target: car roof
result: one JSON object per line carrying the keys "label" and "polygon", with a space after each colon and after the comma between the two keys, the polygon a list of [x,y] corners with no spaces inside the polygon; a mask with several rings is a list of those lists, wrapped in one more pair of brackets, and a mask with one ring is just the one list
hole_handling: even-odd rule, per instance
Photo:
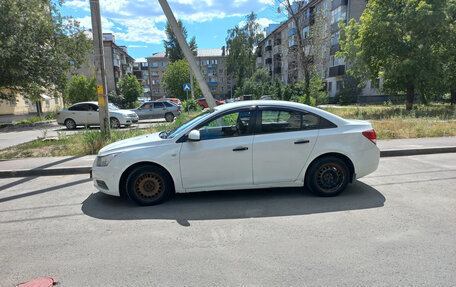
{"label": "car roof", "polygon": [[217,106],[213,109],[217,113],[232,109],[244,107],[254,106],[271,107],[278,107],[293,108],[307,111],[321,116],[327,119],[336,123],[337,124],[341,124],[346,123],[346,120],[338,116],[320,109],[300,103],[285,101],[270,100],[266,101],[262,100],[250,100],[248,101],[243,101],[225,104]]}
{"label": "car roof", "polygon": [[85,102],[79,102],[72,105],[72,106],[82,104],[94,104],[98,106],[98,102],[94,101],[87,101]]}

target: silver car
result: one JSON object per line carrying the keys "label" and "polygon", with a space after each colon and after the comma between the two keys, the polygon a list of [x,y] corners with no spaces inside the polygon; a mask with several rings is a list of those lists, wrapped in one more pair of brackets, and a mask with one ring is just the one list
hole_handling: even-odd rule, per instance
{"label": "silver car", "polygon": [[137,108],[132,110],[134,112],[138,115],[140,120],[147,119],[153,119],[164,118],[168,122],[172,122],[175,117],[179,116],[181,112],[181,108],[177,105],[170,101],[152,101],[150,102],[144,102],[141,106]]}
{"label": "silver car", "polygon": [[[68,129],[74,129],[78,126],[100,126],[99,117],[99,107],[97,102],[81,102],[73,105],[68,108],[58,112],[57,122],[61,125],[65,125]],[[134,123],[137,123],[139,119],[137,114],[129,110],[122,110],[110,103],[109,105],[108,103],[110,119],[110,124],[112,128],[118,128],[122,125],[127,127]]]}

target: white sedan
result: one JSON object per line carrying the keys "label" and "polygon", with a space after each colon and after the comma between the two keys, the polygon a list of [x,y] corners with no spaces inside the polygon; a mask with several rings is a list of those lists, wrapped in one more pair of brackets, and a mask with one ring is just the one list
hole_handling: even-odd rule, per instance
{"label": "white sedan", "polygon": [[212,113],[204,113],[175,129],[128,139],[111,144],[101,149],[92,167],[92,175],[95,187],[103,193],[116,196],[124,194],[140,205],[151,205],[163,202],[174,192],[179,193],[214,190],[223,190],[278,187],[305,186],[317,195],[324,196],[334,196],[342,192],[349,182],[371,173],[378,168],[380,150],[376,145],[376,134],[369,122],[356,120],[347,120],[319,109],[297,103],[277,101],[246,101],[218,106]]}
{"label": "white sedan", "polygon": [[[96,126],[100,125],[99,116],[99,107],[97,102],[81,102],[73,105],[68,108],[58,112],[57,121],[59,125],[65,125],[69,129],[74,129],[78,126]],[[134,123],[137,123],[139,119],[138,115],[134,112],[129,110],[123,110],[110,103],[108,105],[110,117],[110,124],[112,128],[118,128],[122,125],[129,126]]]}

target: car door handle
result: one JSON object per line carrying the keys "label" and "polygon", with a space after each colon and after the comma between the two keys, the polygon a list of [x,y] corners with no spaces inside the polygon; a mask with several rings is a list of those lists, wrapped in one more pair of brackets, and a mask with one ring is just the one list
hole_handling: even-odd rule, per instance
{"label": "car door handle", "polygon": [[232,150],[234,151],[241,151],[248,150],[248,147],[244,147],[240,146],[241,147],[237,147]]}
{"label": "car door handle", "polygon": [[305,144],[311,142],[308,140],[299,140],[295,142],[293,143],[295,144]]}

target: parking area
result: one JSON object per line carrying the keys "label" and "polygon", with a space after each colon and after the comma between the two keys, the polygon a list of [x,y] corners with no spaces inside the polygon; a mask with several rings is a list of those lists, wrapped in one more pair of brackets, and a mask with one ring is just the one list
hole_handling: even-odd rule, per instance
{"label": "parking area", "polygon": [[336,286],[393,286],[400,285],[423,286],[454,286],[456,279],[456,154],[439,154],[434,155],[382,158],[378,171],[350,186],[341,196],[333,198],[319,198],[299,189],[293,188],[211,192],[177,195],[170,201],[158,206],[138,207],[126,201],[96,192],[86,175],[0,179],[0,286],[10,286],[41,276],[54,276],[62,286]]}

